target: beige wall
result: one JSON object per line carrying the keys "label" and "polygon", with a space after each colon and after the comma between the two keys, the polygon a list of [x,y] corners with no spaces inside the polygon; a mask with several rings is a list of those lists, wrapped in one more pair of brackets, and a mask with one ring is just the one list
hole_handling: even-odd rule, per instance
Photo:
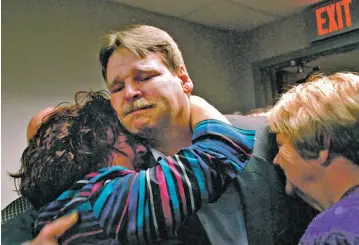
{"label": "beige wall", "polygon": [[[239,41],[240,45],[240,48],[236,50],[237,63],[241,65],[237,71],[243,79],[241,84],[242,88],[239,96],[245,98],[247,102],[245,110],[256,107],[256,101],[254,91],[253,63],[261,61],[265,59],[282,55],[306,48],[310,45],[307,39],[305,27],[305,21],[303,13],[297,13],[297,14],[289,16],[283,19],[278,20],[242,34]],[[257,98],[257,102],[263,100]]]}
{"label": "beige wall", "polygon": [[22,152],[26,145],[25,132],[29,119],[44,107],[54,106],[63,101],[71,101],[75,92],[79,90],[100,89],[104,88],[97,59],[97,53],[100,42],[99,38],[107,31],[117,29],[133,23],[144,23],[154,25],[167,30],[178,42],[182,50],[191,76],[195,84],[195,93],[206,98],[225,113],[251,108],[252,102],[247,104],[246,99],[252,100],[251,96],[241,92],[242,87],[246,87],[240,74],[241,61],[236,59],[235,53],[238,45],[239,37],[232,34],[170,18],[163,17],[117,4],[100,0],[78,0],[74,1],[44,0],[29,1],[19,0],[3,0],[2,5],[2,146],[2,187],[1,202],[2,208],[16,197],[13,182],[7,175],[6,171],[14,172],[19,168],[20,164],[19,160]]}

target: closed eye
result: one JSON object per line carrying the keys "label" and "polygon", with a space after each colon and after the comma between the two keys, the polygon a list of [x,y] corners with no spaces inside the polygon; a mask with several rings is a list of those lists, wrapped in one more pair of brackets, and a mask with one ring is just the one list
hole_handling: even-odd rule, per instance
{"label": "closed eye", "polygon": [[115,149],[117,153],[124,155],[126,157],[128,157],[128,154],[126,152],[122,151],[120,150],[122,149]]}
{"label": "closed eye", "polygon": [[121,85],[116,86],[112,87],[110,91],[111,93],[115,93],[120,91],[125,87]]}
{"label": "closed eye", "polygon": [[150,75],[140,76],[135,80],[140,81],[145,81],[149,80],[157,75],[152,74]]}
{"label": "closed eye", "polygon": [[156,76],[161,75],[161,72],[160,72],[156,70],[137,70],[139,71],[135,72],[135,77],[134,77],[136,81],[147,81]]}

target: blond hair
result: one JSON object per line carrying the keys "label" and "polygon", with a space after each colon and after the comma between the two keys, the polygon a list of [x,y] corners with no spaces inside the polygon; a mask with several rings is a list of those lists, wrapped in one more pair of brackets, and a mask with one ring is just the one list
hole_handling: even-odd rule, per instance
{"label": "blond hair", "polygon": [[110,34],[105,36],[104,44],[100,52],[100,60],[102,68],[102,74],[104,79],[106,80],[107,64],[110,57],[117,48],[126,48],[139,57],[144,58],[151,53],[158,53],[162,55],[164,62],[172,72],[178,72],[181,65],[184,65],[183,58],[177,44],[168,33],[156,27],[145,25],[134,25],[130,27]]}
{"label": "blond hair", "polygon": [[[269,126],[272,132],[285,134],[289,136],[299,153],[301,151],[303,157],[309,158],[318,156],[320,150],[332,147],[334,141],[344,137],[344,131],[348,133],[349,138],[355,134],[358,134],[359,102],[359,75],[352,73],[337,73],[328,76],[321,74],[317,74],[309,78],[307,83],[297,85],[285,93],[270,111],[269,120]],[[345,141],[352,140],[347,138]],[[359,138],[359,135],[354,136]]]}

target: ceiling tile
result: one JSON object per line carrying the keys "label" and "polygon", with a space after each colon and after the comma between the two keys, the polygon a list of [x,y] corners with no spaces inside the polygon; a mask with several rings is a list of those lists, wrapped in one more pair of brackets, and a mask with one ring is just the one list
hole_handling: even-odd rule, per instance
{"label": "ceiling tile", "polygon": [[257,0],[229,0],[241,6],[246,6],[253,9],[266,13],[277,16],[285,16],[297,11],[300,9],[305,7],[322,1],[323,0],[273,0],[269,1]]}
{"label": "ceiling tile", "polygon": [[273,16],[262,13],[248,8],[244,8],[239,5],[229,1],[221,0],[223,1],[218,1],[200,10],[188,15],[183,17],[184,19],[206,25],[221,28],[223,29],[238,30],[238,31],[247,30],[271,21],[275,19]]}
{"label": "ceiling tile", "polygon": [[125,4],[130,6],[139,8],[147,10],[153,12],[166,15],[175,16],[179,17],[198,10],[216,1],[217,0],[182,0],[180,1],[162,0],[114,0],[113,1]]}

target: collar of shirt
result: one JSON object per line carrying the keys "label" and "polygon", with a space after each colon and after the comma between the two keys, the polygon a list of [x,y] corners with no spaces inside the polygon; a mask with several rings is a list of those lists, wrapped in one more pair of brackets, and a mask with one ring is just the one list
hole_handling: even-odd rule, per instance
{"label": "collar of shirt", "polygon": [[166,155],[158,150],[154,148],[151,148],[151,152],[155,160],[158,161],[162,158],[164,158],[162,159],[166,158]]}

